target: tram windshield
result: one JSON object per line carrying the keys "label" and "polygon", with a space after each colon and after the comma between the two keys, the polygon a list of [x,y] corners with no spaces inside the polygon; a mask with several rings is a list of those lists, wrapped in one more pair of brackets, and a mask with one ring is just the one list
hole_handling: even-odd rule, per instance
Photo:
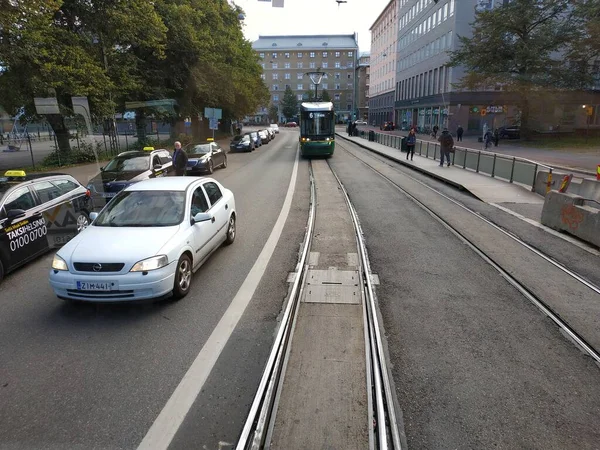
{"label": "tram windshield", "polygon": [[334,128],[335,124],[333,111],[303,111],[301,119],[301,134],[304,136],[332,136],[334,133]]}

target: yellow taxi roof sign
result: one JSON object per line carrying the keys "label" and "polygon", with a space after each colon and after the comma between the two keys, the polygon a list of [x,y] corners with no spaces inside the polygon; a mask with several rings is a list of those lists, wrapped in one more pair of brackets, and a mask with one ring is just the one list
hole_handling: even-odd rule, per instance
{"label": "yellow taxi roof sign", "polygon": [[212,142],[215,140],[212,138],[207,138],[207,142]]}
{"label": "yellow taxi roof sign", "polygon": [[10,170],[6,172],[5,173],[5,177],[26,177],[26,172],[22,170]]}
{"label": "yellow taxi roof sign", "polygon": [[146,146],[148,147],[144,147],[143,150],[144,151],[153,151],[154,149],[154,147],[150,146]]}

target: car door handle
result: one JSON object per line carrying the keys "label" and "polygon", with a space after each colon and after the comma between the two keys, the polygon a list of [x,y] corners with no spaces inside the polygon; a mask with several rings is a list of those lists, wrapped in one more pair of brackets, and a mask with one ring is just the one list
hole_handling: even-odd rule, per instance
{"label": "car door handle", "polygon": [[215,217],[212,217],[211,222],[214,223],[215,221]]}
{"label": "car door handle", "polygon": [[228,204],[226,204],[225,207],[226,211],[228,208]]}

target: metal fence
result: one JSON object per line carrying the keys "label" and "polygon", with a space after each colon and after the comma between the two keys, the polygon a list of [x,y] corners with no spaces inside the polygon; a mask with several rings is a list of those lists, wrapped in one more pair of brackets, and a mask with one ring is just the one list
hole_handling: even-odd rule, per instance
{"label": "metal fence", "polygon": [[[502,179],[512,183],[517,183],[528,186],[534,191],[538,170],[548,171],[552,175],[553,168],[528,159],[495,153],[482,150],[476,150],[455,146],[455,151],[451,155],[453,166]],[[440,160],[440,143],[417,139],[415,147],[415,153],[421,156],[435,160]],[[397,149],[402,150],[402,141],[406,136],[386,134],[374,132],[374,142]],[[360,131],[358,136],[364,139],[369,139],[368,131]]]}

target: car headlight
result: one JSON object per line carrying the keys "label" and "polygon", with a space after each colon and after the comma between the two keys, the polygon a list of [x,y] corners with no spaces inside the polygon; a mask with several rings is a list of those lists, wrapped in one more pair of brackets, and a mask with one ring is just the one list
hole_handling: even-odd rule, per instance
{"label": "car headlight", "polygon": [[52,265],[52,269],[60,271],[68,271],[68,267],[64,259],[59,256],[56,254],[53,259]]}
{"label": "car headlight", "polygon": [[132,267],[131,272],[138,272],[142,271],[143,272],[155,270],[162,268],[168,264],[168,259],[166,255],[160,255],[158,256],[152,257],[138,262]]}

